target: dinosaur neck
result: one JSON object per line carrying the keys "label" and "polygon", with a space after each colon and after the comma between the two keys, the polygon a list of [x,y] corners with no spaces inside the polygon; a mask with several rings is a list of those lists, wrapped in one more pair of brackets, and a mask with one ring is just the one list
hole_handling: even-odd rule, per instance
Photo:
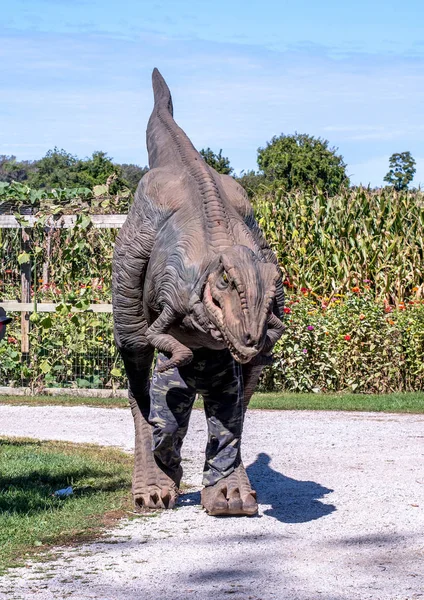
{"label": "dinosaur neck", "polygon": [[218,252],[227,247],[234,245],[235,239],[229,221],[227,202],[221,195],[213,175],[212,171],[194,147],[184,132],[175,122],[172,115],[172,103],[170,93],[162,77],[159,81],[160,86],[158,91],[158,84],[154,78],[155,104],[147,129],[147,144],[150,168],[177,166],[184,169],[196,182],[202,202],[209,245]]}

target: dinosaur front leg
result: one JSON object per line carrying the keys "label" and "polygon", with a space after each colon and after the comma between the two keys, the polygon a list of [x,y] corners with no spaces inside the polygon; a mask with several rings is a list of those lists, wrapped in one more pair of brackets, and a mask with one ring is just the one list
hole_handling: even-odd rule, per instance
{"label": "dinosaur front leg", "polygon": [[202,381],[202,385],[198,390],[204,398],[208,429],[208,440],[203,480],[204,486],[201,496],[202,504],[209,515],[252,515],[257,512],[256,493],[251,487],[248,477],[240,457],[240,448],[244,415],[244,407],[243,386],[241,366],[233,360],[228,351],[210,352],[203,371],[197,378]]}
{"label": "dinosaur front leg", "polygon": [[158,372],[163,372],[171,368],[180,367],[189,363],[193,357],[192,351],[187,347],[182,344],[171,335],[167,333],[178,317],[173,310],[167,305],[159,316],[149,328],[146,333],[146,337],[150,344],[156,348],[161,352],[172,355],[168,360],[163,361],[158,368]]}

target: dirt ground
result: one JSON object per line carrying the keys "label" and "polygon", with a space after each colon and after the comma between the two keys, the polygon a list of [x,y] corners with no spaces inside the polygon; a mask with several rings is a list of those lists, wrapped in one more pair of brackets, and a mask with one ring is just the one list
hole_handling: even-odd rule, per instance
{"label": "dirt ground", "polygon": [[[194,411],[184,450],[185,482],[191,487],[181,498],[177,509],[125,522],[104,538],[77,548],[59,549],[55,559],[45,563],[31,563],[25,568],[14,569],[0,579],[0,600],[71,598],[75,600],[185,600],[189,599],[280,600],[410,600],[424,597],[424,416],[367,413],[250,411],[246,421],[243,445],[244,460],[258,495],[260,510],[258,517],[209,518],[199,506],[201,474],[206,437],[204,415],[199,411]],[[0,434],[116,445],[131,451],[133,441],[132,418],[128,410],[78,407],[46,407],[0,406]]]}

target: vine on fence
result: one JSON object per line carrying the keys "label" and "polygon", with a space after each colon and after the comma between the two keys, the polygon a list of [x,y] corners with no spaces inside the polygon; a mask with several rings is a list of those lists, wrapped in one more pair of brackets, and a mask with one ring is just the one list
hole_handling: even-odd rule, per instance
{"label": "vine on fence", "polygon": [[[40,389],[44,386],[113,387],[126,384],[123,371],[113,340],[112,322],[111,314],[98,314],[89,310],[90,304],[111,302],[111,263],[116,230],[95,228],[90,215],[100,212],[116,213],[118,203],[128,211],[129,197],[95,197],[91,191],[81,198],[72,191],[68,194],[62,189],[59,194],[43,194],[43,198],[50,201],[43,205],[39,195],[34,196],[39,207],[33,210],[36,220],[33,226],[25,228],[27,217],[16,212],[15,217],[27,235],[28,240],[22,248],[20,229],[1,229],[1,245],[4,268],[0,282],[1,300],[20,300],[20,268],[29,263],[31,267],[30,301],[35,305],[30,317],[30,353],[22,356],[19,350],[21,335],[18,327],[20,319],[16,315],[7,340],[0,347],[0,372],[2,380],[10,385],[29,385],[34,389]],[[20,194],[20,207],[25,206],[32,193],[24,186],[14,186],[16,194]],[[55,313],[39,313],[36,306],[42,302],[53,302],[57,305]],[[73,228],[61,228],[61,219],[63,215],[77,212]],[[51,202],[53,196],[54,201],[63,200],[65,204]],[[105,193],[104,189],[95,191]]]}

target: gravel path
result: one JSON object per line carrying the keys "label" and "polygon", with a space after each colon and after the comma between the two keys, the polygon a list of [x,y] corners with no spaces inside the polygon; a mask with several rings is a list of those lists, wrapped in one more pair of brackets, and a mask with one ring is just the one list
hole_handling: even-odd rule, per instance
{"label": "gravel path", "polygon": [[[71,598],[75,600],[202,600],[206,599],[263,600],[368,600],[409,600],[424,597],[424,416],[365,413],[249,411],[245,428],[244,456],[250,477],[258,492],[260,515],[252,518],[209,518],[198,506],[204,445],[206,439],[204,417],[200,411],[194,411],[184,451],[185,479],[193,488],[181,498],[179,509],[123,523],[106,538],[77,548],[61,549],[55,560],[14,570],[0,580],[0,600]],[[132,420],[128,410],[79,407],[44,407],[0,406],[0,434],[116,445],[128,450],[132,448]]]}

